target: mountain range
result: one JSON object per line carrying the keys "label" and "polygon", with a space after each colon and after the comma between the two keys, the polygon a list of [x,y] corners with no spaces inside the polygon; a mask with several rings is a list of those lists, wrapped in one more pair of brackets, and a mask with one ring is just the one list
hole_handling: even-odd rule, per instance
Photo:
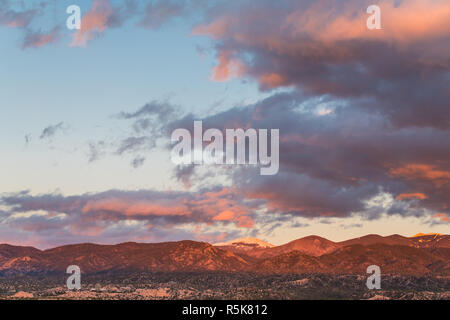
{"label": "mountain range", "polygon": [[340,242],[334,242],[318,236],[309,236],[277,246],[255,238],[243,238],[215,244],[185,240],[185,241],[157,243],[135,243],[131,242],[114,245],[80,244],[68,245],[46,250],[41,250],[31,247],[14,246],[0,243],[0,276],[65,272],[69,265],[78,265],[84,274],[107,272],[137,271],[142,272],[202,272],[206,271],[276,273],[323,273],[346,274],[365,274],[368,265],[379,265],[383,273],[407,275],[429,275],[450,276],[450,236],[437,234],[419,234],[414,237],[369,235]]}

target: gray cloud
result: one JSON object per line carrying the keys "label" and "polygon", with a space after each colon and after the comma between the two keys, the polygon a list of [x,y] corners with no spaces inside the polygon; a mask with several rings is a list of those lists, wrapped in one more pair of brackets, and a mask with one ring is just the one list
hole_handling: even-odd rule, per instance
{"label": "gray cloud", "polygon": [[[285,93],[276,93],[257,103],[239,106],[203,118],[193,114],[181,115],[177,108],[170,105],[153,102],[133,112],[121,113],[119,118],[134,121],[130,124],[133,131],[144,135],[124,138],[117,152],[136,154],[155,145],[157,139],[169,140],[171,132],[177,128],[185,128],[192,131],[194,119],[203,120],[203,129],[214,128],[253,128],[280,129],[280,172],[274,176],[260,176],[257,168],[243,167],[230,167],[229,173],[233,187],[241,191],[247,199],[261,200],[268,206],[269,212],[278,214],[278,220],[281,216],[328,217],[349,217],[356,213],[367,219],[377,219],[385,213],[407,216],[424,216],[447,211],[450,204],[448,196],[450,189],[450,130],[431,127],[399,127],[392,121],[391,117],[360,106],[366,99],[357,97],[337,98],[332,95],[318,96],[293,90]],[[187,188],[191,188],[195,166],[175,167],[174,177]],[[384,203],[371,208],[366,202],[383,192],[391,193],[395,199],[387,208]],[[202,179],[216,176],[213,167]],[[144,126],[140,120],[150,120]],[[172,145],[166,143],[168,151]]]}
{"label": "gray cloud", "polygon": [[191,165],[180,165],[176,166],[174,174],[177,180],[182,182],[185,188],[189,189],[192,185],[192,181],[191,180],[195,170],[195,166],[193,164]]}
{"label": "gray cloud", "polygon": [[93,162],[99,159],[105,152],[106,146],[107,148],[107,144],[105,141],[101,140],[99,141],[93,142],[89,142],[88,145],[89,150],[88,153],[88,160],[89,162]]}
{"label": "gray cloud", "polygon": [[153,2],[148,4],[145,9],[145,16],[140,23],[141,26],[152,29],[158,29],[173,18],[178,17],[183,13],[185,8],[183,4],[173,1],[159,1],[157,2]]}
{"label": "gray cloud", "polygon": [[45,139],[53,137],[53,136],[64,128],[64,124],[63,122],[59,122],[59,123],[54,125],[50,125],[43,129],[43,130],[40,136],[40,139]]}
{"label": "gray cloud", "polygon": [[[28,27],[31,23],[40,13],[40,9],[42,9],[45,5],[42,3],[38,5],[33,8],[27,9],[22,6],[20,6],[22,10],[19,11],[17,7],[13,8],[13,2],[7,0],[0,0],[0,25],[1,25],[13,28],[24,28]],[[16,4],[18,2],[14,2]]]}
{"label": "gray cloud", "polygon": [[178,18],[188,19],[194,15],[201,15],[209,6],[211,2],[207,0],[155,0],[149,2],[145,7],[144,14],[139,23],[140,26],[151,29],[156,30]]}
{"label": "gray cloud", "polygon": [[[390,118],[393,124],[404,127],[409,126],[448,128],[450,124],[450,114],[448,110],[450,73],[450,28],[441,19],[431,26],[423,15],[416,24],[424,25],[429,35],[425,36],[414,29],[414,25],[402,20],[405,15],[415,10],[417,3],[409,5],[407,1],[384,1],[389,14],[383,17],[386,29],[382,36],[376,36],[361,27],[355,17],[360,17],[362,27],[366,18],[364,10],[372,2],[368,1],[351,0],[342,5],[333,0],[305,1],[283,0],[279,1],[261,0],[256,7],[253,1],[240,1],[210,12],[206,22],[196,28],[196,34],[209,36],[216,47],[218,58],[228,57],[228,61],[221,61],[223,69],[229,61],[240,61],[245,67],[244,76],[255,79],[263,91],[281,87],[293,87],[303,92],[319,96],[328,95],[337,99],[360,98],[358,108],[366,108],[375,113],[379,112]],[[442,11],[446,5],[445,1],[427,1],[431,10]],[[333,23],[337,24],[348,33],[333,27]]]}
{"label": "gray cloud", "polygon": [[142,136],[138,137],[129,137],[121,141],[121,142],[116,152],[119,156],[127,152],[131,152],[140,151],[146,147],[150,148],[149,149],[154,147],[155,145],[154,141],[145,136]]}
{"label": "gray cloud", "polygon": [[51,30],[47,32],[27,30],[22,44],[22,49],[32,48],[36,48],[44,46],[48,44],[58,42],[61,36],[61,31],[59,27],[56,27]]}
{"label": "gray cloud", "polygon": [[137,169],[138,168],[142,166],[143,165],[144,165],[146,159],[144,158],[146,157],[138,156],[137,157],[133,159],[131,164],[133,168]]}
{"label": "gray cloud", "polygon": [[[270,209],[275,212],[309,217],[326,216],[347,217],[356,212],[364,212],[364,216],[371,219],[379,217],[383,213],[416,216],[428,215],[434,212],[445,212],[450,205],[448,196],[450,165],[450,131],[431,127],[413,127],[407,128],[395,126],[388,117],[359,107],[360,98],[336,99],[332,97],[318,97],[305,95],[295,92],[276,94],[260,102],[231,109],[202,119],[204,130],[211,128],[249,127],[256,128],[280,128],[280,172],[274,176],[260,176],[257,169],[236,167],[232,172],[233,186],[244,192],[247,198],[266,200]],[[389,192],[395,197],[402,194],[419,193],[426,195],[419,199],[396,199],[390,208],[368,208],[366,202],[382,192]],[[191,130],[193,119],[201,118],[190,114],[165,125],[169,128],[185,128]],[[188,177],[192,168],[176,168],[177,178]],[[325,106],[333,110],[324,115],[319,112]]]}
{"label": "gray cloud", "polygon": [[27,145],[31,142],[32,136],[31,134],[27,134],[24,136],[25,142],[26,146]]}

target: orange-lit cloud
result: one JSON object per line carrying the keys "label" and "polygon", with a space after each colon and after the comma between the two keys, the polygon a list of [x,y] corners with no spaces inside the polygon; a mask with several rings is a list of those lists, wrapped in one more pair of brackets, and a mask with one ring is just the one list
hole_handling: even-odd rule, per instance
{"label": "orange-lit cloud", "polygon": [[282,86],[287,82],[285,78],[281,75],[276,73],[270,73],[268,74],[262,74],[259,78],[259,80],[261,84],[264,88],[273,88],[277,87]]}
{"label": "orange-lit cloud", "polygon": [[414,164],[408,164],[401,167],[395,168],[390,169],[390,174],[394,176],[401,177],[407,179],[421,179],[433,182],[437,187],[439,187],[450,182],[450,171],[441,170],[432,165],[424,164]]}
{"label": "orange-lit cloud", "polygon": [[[277,31],[283,32],[291,37],[307,35],[326,42],[365,38],[406,42],[410,42],[422,38],[445,36],[450,30],[450,23],[448,19],[450,15],[450,7],[447,0],[411,0],[405,1],[383,0],[376,3],[381,8],[382,22],[382,30],[372,31],[367,28],[366,22],[369,15],[359,0],[346,1],[345,3],[326,0],[320,0],[308,3],[299,2],[297,8],[285,15],[283,20]],[[270,25],[268,18],[272,15],[281,14],[283,8],[264,7],[265,3],[261,3],[261,7],[242,9],[238,12],[225,12],[217,16],[211,23],[197,25],[193,31],[193,35],[207,35],[214,39],[218,39],[231,35],[236,42],[257,42],[271,47],[275,50],[293,50],[301,43],[283,43],[283,39],[277,39],[273,33],[263,33],[258,37],[253,37],[246,31],[242,32],[246,25],[250,30],[250,25],[263,24]]]}
{"label": "orange-lit cloud", "polygon": [[82,208],[82,212],[84,213],[100,211],[105,211],[123,213],[130,216],[148,215],[161,216],[169,216],[173,215],[175,216],[188,215],[189,211],[187,207],[168,204],[165,205],[147,201],[139,201],[116,199],[112,198],[110,199],[94,200],[90,201]]}
{"label": "orange-lit cloud", "polygon": [[440,213],[433,215],[433,218],[439,219],[440,221],[445,222],[450,222],[450,217],[448,216],[444,213]]}
{"label": "orange-lit cloud", "polygon": [[17,6],[13,6],[11,2],[2,0],[0,3],[0,24],[9,28],[27,28],[36,17],[41,14],[39,6],[35,4],[32,5],[26,9],[22,5],[22,10],[19,10]]}
{"label": "orange-lit cloud", "polygon": [[45,45],[53,43],[59,40],[60,36],[60,32],[58,26],[48,32],[33,32],[29,31],[26,35],[22,45],[22,48],[37,48],[45,46]]}
{"label": "orange-lit cloud", "polygon": [[[8,215],[12,217],[15,213],[20,212],[19,216],[14,216],[8,224],[23,231],[47,232],[49,230],[60,230],[66,228],[74,235],[87,236],[92,237],[107,233],[110,227],[114,225],[118,228],[114,231],[138,229],[143,233],[147,232],[158,233],[162,229],[173,229],[179,227],[208,225],[211,229],[215,226],[226,224],[233,224],[240,228],[250,228],[255,224],[251,216],[255,207],[248,201],[244,202],[242,197],[237,190],[230,188],[217,188],[201,192],[161,192],[148,190],[136,191],[123,191],[113,190],[97,194],[88,194],[66,197],[59,195],[30,196],[25,193],[7,198],[0,198],[1,203],[8,204],[13,206]],[[27,213],[29,217],[22,217],[22,213]]]}
{"label": "orange-lit cloud", "polygon": [[77,46],[86,47],[88,42],[93,39],[98,35],[102,34],[108,27],[108,21],[114,12],[114,11],[110,4],[109,0],[93,0],[92,8],[82,18],[81,25],[81,29],[74,34],[71,44],[71,46]]}
{"label": "orange-lit cloud", "polygon": [[235,216],[233,212],[229,210],[225,210],[227,211],[223,211],[213,218],[214,221],[226,221],[233,220],[234,216]]}
{"label": "orange-lit cloud", "polygon": [[375,3],[381,10],[382,29],[374,31],[368,30],[366,23],[368,16],[359,1],[349,1],[335,5],[328,1],[317,1],[306,10],[295,11],[287,16],[284,28],[293,32],[311,34],[323,41],[335,41],[366,38],[400,42],[411,42],[421,38],[444,36],[450,31],[450,24],[448,18],[450,14],[450,7],[447,0],[428,1],[424,0],[412,0],[404,1],[382,0]]}
{"label": "orange-lit cloud", "polygon": [[253,228],[255,223],[253,219],[250,217],[246,216],[243,216],[236,218],[237,224],[238,227],[245,228]]}
{"label": "orange-lit cloud", "polygon": [[399,194],[396,198],[397,200],[414,199],[418,199],[423,200],[427,198],[427,197],[425,194],[421,193],[401,193],[403,194]]}
{"label": "orange-lit cloud", "polygon": [[[387,0],[375,1],[381,8],[382,30],[368,30],[366,23],[369,16],[360,0],[341,1],[327,0],[317,1],[283,1],[283,5],[278,6],[269,1],[259,1],[257,6],[248,3],[237,6],[230,5],[214,12],[207,23],[201,23],[192,30],[194,35],[207,36],[216,42],[218,64],[213,70],[213,80],[222,81],[231,79],[231,66],[246,66],[240,69],[239,76],[249,76],[257,79],[263,89],[270,89],[282,86],[301,85],[316,91],[331,93],[338,92],[348,96],[347,87],[344,91],[337,82],[350,81],[351,74],[342,79],[338,76],[333,77],[333,72],[343,71],[339,66],[348,71],[357,72],[368,81],[367,72],[382,73],[375,53],[385,47],[398,53],[404,53],[411,49],[415,51],[422,42],[437,42],[425,49],[410,56],[409,65],[421,64],[428,67],[448,66],[448,45],[445,41],[450,33],[450,7],[447,0],[417,0],[405,1]],[[331,79],[319,79],[318,71],[325,74]],[[226,58],[226,52],[234,52],[234,59]],[[354,64],[359,65],[359,69],[353,70]],[[389,59],[396,58],[386,53]]]}
{"label": "orange-lit cloud", "polygon": [[229,80],[234,77],[241,77],[244,72],[245,68],[241,61],[233,58],[231,52],[220,52],[218,59],[219,64],[215,67],[213,69],[212,79],[215,81],[220,82]]}

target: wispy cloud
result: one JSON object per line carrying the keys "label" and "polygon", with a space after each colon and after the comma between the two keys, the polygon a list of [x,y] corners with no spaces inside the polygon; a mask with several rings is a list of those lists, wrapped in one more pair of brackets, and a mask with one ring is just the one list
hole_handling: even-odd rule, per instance
{"label": "wispy cloud", "polygon": [[63,122],[59,122],[59,123],[54,125],[50,125],[43,129],[43,130],[40,136],[40,139],[47,139],[52,137],[64,128],[64,124]]}
{"label": "wispy cloud", "polygon": [[0,24],[9,28],[25,28],[29,26],[33,20],[40,14],[40,10],[46,5],[42,3],[29,9],[21,7],[22,8],[13,8],[13,3],[8,0],[0,0]]}
{"label": "wispy cloud", "polygon": [[23,49],[32,48],[37,48],[45,46],[45,45],[57,42],[61,36],[61,32],[59,27],[56,27],[48,32],[36,31],[27,30],[22,46]]}
{"label": "wispy cloud", "polygon": [[113,16],[114,10],[109,1],[110,0],[93,0],[92,4],[92,8],[82,17],[81,25],[81,29],[74,34],[71,46],[79,46],[86,47],[89,41],[102,34],[109,26],[109,19]]}

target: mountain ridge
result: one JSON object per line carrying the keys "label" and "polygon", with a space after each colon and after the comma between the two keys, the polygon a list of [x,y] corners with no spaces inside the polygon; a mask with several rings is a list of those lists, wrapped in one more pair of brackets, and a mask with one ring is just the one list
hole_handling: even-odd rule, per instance
{"label": "mountain ridge", "polygon": [[220,246],[189,240],[155,243],[145,243],[127,242],[114,245],[104,245],[89,243],[67,245],[43,250],[34,248],[0,244],[0,275],[64,272],[69,265],[78,265],[85,273],[133,271],[146,272],[196,272],[213,271],[236,272],[297,273],[361,273],[371,264],[379,265],[384,271],[402,274],[431,274],[450,275],[450,235],[427,235],[409,238],[396,235],[386,236],[369,235],[340,242],[334,242],[318,236],[309,236],[291,241],[283,245],[264,248],[257,247],[243,250],[238,246]]}

